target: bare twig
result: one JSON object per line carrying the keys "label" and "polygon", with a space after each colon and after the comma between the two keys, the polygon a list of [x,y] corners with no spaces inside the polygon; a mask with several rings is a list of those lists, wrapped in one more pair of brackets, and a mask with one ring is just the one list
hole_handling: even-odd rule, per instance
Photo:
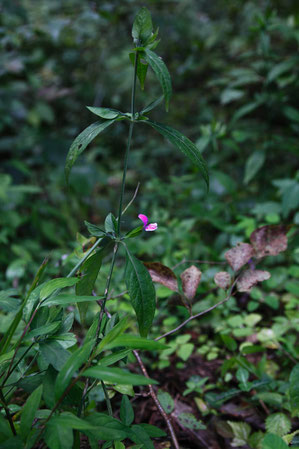
{"label": "bare twig", "polygon": [[[149,387],[150,394],[157,407],[167,426],[173,443],[175,448],[176,449],[180,449],[178,441],[175,433],[170,419],[165,412],[159,400],[158,399],[156,394],[152,385],[147,386]],[[138,352],[139,351],[133,350],[133,352],[136,358],[144,376],[148,378],[149,378],[149,376],[145,367],[142,361]]]}
{"label": "bare twig", "polygon": [[138,182],[138,183],[133,196],[129,203],[127,205],[122,212],[122,215],[126,214],[125,213],[134,201],[136,197],[140,186],[140,182]]}
{"label": "bare twig", "polygon": [[184,258],[183,260],[178,263],[174,266],[173,265],[172,270],[176,269],[178,267],[183,264],[188,263],[192,263],[211,264],[220,265],[224,265],[228,262],[215,261],[199,260],[194,260],[186,259]]}
{"label": "bare twig", "polygon": [[225,299],[203,311],[191,316],[186,320],[185,321],[175,328],[156,338],[155,337],[155,341],[157,341],[167,336],[171,335],[179,330],[191,321],[211,311],[217,307],[223,304],[229,300],[231,298],[233,289],[237,280],[236,278],[231,287],[228,295]]}
{"label": "bare twig", "polygon": [[127,290],[125,291],[124,291],[114,296],[113,295],[109,296],[111,295],[108,295],[107,301],[109,300],[113,300],[123,296],[128,293],[128,290]]}

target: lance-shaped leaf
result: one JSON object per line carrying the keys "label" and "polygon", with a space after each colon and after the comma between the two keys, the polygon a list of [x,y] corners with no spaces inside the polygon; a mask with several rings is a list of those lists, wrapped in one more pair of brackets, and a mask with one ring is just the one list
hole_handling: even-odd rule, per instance
{"label": "lance-shaped leaf", "polygon": [[286,234],[288,230],[287,226],[281,225],[266,225],[255,230],[250,236],[250,240],[254,248],[256,258],[260,258],[271,255],[274,256],[287,249],[287,243],[288,243]]}
{"label": "lance-shaped leaf", "polygon": [[86,362],[91,352],[94,343],[91,339],[81,347],[76,350],[68,359],[61,369],[56,379],[55,386],[55,395],[57,401],[61,396],[68,386],[75,372],[79,369],[82,364]]}
{"label": "lance-shaped leaf", "polygon": [[156,122],[147,119],[143,122],[151,126],[185,154],[199,169],[208,187],[209,187],[209,178],[207,165],[200,152],[193,142],[188,139],[188,138],[178,131],[166,125]]}
{"label": "lance-shaped leaf", "polygon": [[224,254],[225,257],[230,266],[232,267],[234,271],[237,271],[251,259],[254,254],[254,252],[253,248],[250,244],[244,243],[238,243],[237,246],[231,249]]}
{"label": "lance-shaped leaf", "polygon": [[140,335],[146,337],[151,327],[155,313],[156,301],[155,289],[150,276],[147,270],[141,262],[132,255],[130,253],[126,246],[127,256],[127,261],[125,275],[125,279],[130,298],[137,317]]}
{"label": "lance-shaped leaf", "polygon": [[270,278],[271,276],[269,272],[260,270],[253,270],[249,269],[249,270],[244,271],[237,281],[237,287],[238,291],[243,292],[249,292],[253,286],[257,284],[259,282],[261,282]]}
{"label": "lance-shaped leaf", "polygon": [[113,368],[99,365],[88,369],[84,372],[84,376],[90,377],[102,380],[111,383],[133,385],[142,385],[157,384],[158,382],[152,379],[143,376],[138,374],[134,374],[119,368]]}
{"label": "lance-shaped leaf", "polygon": [[95,107],[87,106],[87,109],[91,110],[89,111],[96,115],[107,120],[108,119],[113,119],[118,117],[123,114],[119,111],[111,108]]}
{"label": "lance-shaped leaf", "polygon": [[37,410],[39,406],[42,394],[42,385],[34,390],[27,400],[23,408],[21,417],[20,428],[20,432],[23,439],[26,440],[27,437],[30,430]]}
{"label": "lance-shaped leaf", "polygon": [[65,170],[65,174],[67,182],[68,182],[70,172],[74,164],[79,156],[85,149],[88,145],[99,133],[103,131],[109,126],[113,124],[117,120],[115,118],[111,120],[107,120],[104,122],[96,122],[92,124],[88,127],[76,137],[70,148],[66,159]]}
{"label": "lance-shaped leaf", "polygon": [[[147,72],[148,67],[148,63],[141,58],[140,53],[138,53],[137,56],[137,76],[139,80],[141,89],[144,90],[144,88]],[[135,64],[135,60],[136,54],[137,53],[133,52],[129,54],[130,59],[133,65]]]}
{"label": "lance-shaped leaf", "polygon": [[174,291],[178,291],[178,286],[176,277],[174,273],[171,269],[164,265],[158,262],[148,262],[144,263],[145,266],[148,270],[153,282],[159,283]]}
{"label": "lance-shaped leaf", "polygon": [[185,295],[189,300],[193,299],[196,293],[198,285],[199,285],[201,278],[202,273],[201,272],[196,266],[193,265],[188,268],[180,275],[182,282],[182,288]]}
{"label": "lance-shaped leaf", "polygon": [[145,58],[147,62],[150,66],[154,72],[162,88],[163,93],[165,101],[165,107],[168,112],[169,103],[172,93],[172,89],[171,78],[167,68],[161,57],[160,57],[154,52],[146,47],[145,52]]}

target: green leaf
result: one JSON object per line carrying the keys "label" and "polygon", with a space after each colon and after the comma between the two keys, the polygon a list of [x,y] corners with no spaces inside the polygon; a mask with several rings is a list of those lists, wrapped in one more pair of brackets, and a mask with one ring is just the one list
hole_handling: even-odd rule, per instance
{"label": "green leaf", "polygon": [[170,98],[171,98],[172,92],[171,78],[167,68],[161,57],[160,57],[154,52],[147,48],[145,50],[145,58],[148,63],[154,72],[162,88],[163,93],[165,101],[165,105],[166,111],[168,111]]}
{"label": "green leaf", "polygon": [[134,413],[133,408],[130,401],[126,395],[123,395],[121,403],[120,412],[120,418],[123,423],[127,426],[130,426],[132,423],[134,419]]}
{"label": "green leaf", "polygon": [[20,424],[20,428],[21,436],[25,442],[31,428],[35,415],[40,403],[42,392],[42,385],[40,385],[29,397],[26,402],[23,408],[21,418]]}
{"label": "green leaf", "polygon": [[[76,295],[80,296],[91,295],[98,275],[101,267],[103,258],[105,253],[102,249],[91,256],[85,261],[80,270],[81,275],[80,280],[76,285]],[[84,302],[82,303],[78,303],[78,307],[80,315],[81,322],[84,323],[86,314],[88,307],[88,302]]]}
{"label": "green leaf", "polygon": [[167,414],[170,414],[174,409],[174,401],[173,399],[168,392],[160,390],[159,390],[157,395],[158,399],[160,402],[162,407]]}
{"label": "green leaf", "polygon": [[137,46],[141,46],[146,45],[147,41],[151,38],[153,31],[153,27],[152,23],[151,14],[147,8],[142,7],[138,12],[134,20],[132,31],[132,35],[134,42]]}
{"label": "green leaf", "polygon": [[109,366],[121,360],[127,356],[131,353],[131,350],[130,349],[126,349],[124,350],[118,351],[111,354],[100,359],[99,364],[102,366]]}
{"label": "green leaf", "polygon": [[86,343],[80,348],[73,352],[66,362],[62,367],[56,379],[55,386],[55,397],[57,401],[66,389],[70,382],[75,372],[79,369],[81,365],[87,361],[93,346],[94,342],[91,340]]}
{"label": "green leaf", "polygon": [[[117,324],[112,328],[110,332],[108,332],[97,347],[97,353],[100,353],[103,349],[107,349],[109,344],[115,340],[118,337],[124,333],[124,332],[128,327],[130,323],[129,317],[127,316],[126,316]],[[122,339],[123,337],[124,336],[120,337]]]}
{"label": "green leaf", "polygon": [[58,371],[60,371],[60,370],[66,362],[69,357],[70,357],[70,353],[65,349],[58,343],[55,341],[48,341],[50,342],[40,343],[40,350],[43,357],[46,361],[50,364]]}
{"label": "green leaf", "polygon": [[156,306],[156,298],[154,285],[147,270],[141,262],[132,255],[130,253],[126,246],[127,256],[127,263],[125,273],[125,279],[131,302],[136,314],[139,327],[139,332],[142,337],[146,337],[151,327],[154,318]]}
{"label": "green leaf", "polygon": [[275,65],[270,71],[268,74],[267,80],[269,83],[277,79],[281,75],[293,68],[298,63],[297,59],[289,59],[287,60]]}
{"label": "green leaf", "polygon": [[75,277],[70,277],[72,278],[59,278],[53,279],[45,283],[40,292],[40,299],[43,300],[52,294],[55,290],[60,289],[67,287],[69,287],[75,285],[79,280],[79,279]]}
{"label": "green leaf", "polygon": [[74,164],[79,156],[85,149],[88,145],[97,135],[103,131],[109,126],[113,124],[117,119],[111,119],[113,120],[108,120],[104,122],[96,122],[92,124],[88,127],[82,132],[78,135],[72,144],[67,155],[65,167],[65,174],[67,183],[68,183],[69,175],[72,168]]}
{"label": "green leaf", "polygon": [[140,113],[141,115],[148,112],[152,110],[157,106],[163,101],[164,96],[162,95],[157,99],[150,103],[150,104],[140,111]]}
{"label": "green leaf", "polygon": [[105,349],[110,349],[121,346],[126,347],[133,349],[148,350],[161,350],[169,348],[167,345],[151,340],[137,336],[124,334],[126,335],[118,336],[110,343],[106,345]]}
{"label": "green leaf", "polygon": [[178,416],[178,420],[182,426],[189,429],[196,430],[205,429],[206,427],[201,421],[196,419],[196,418],[193,414],[189,413],[182,413]]}
{"label": "green leaf", "polygon": [[52,323],[44,325],[33,330],[27,334],[25,338],[28,339],[39,336],[49,334],[54,332],[60,327],[61,323],[61,321],[57,321]]}
{"label": "green leaf", "polygon": [[90,234],[97,237],[104,237],[106,234],[106,232],[97,226],[86,221],[84,221],[84,223],[86,226]]}
{"label": "green leaf", "polygon": [[220,335],[223,342],[227,348],[231,351],[235,351],[237,348],[237,344],[235,340],[231,337],[227,335],[223,334],[221,335]]}
{"label": "green leaf", "polygon": [[271,415],[270,415],[266,418],[265,425],[267,432],[270,433],[275,434],[279,436],[283,436],[287,434],[291,429],[291,423],[289,419],[285,414],[281,413],[276,413]]}
{"label": "green leaf", "polygon": [[141,225],[130,231],[125,235],[125,238],[133,238],[141,234],[143,230],[143,226]]}
{"label": "green leaf", "polygon": [[201,154],[198,148],[188,138],[178,131],[166,125],[148,120],[143,123],[145,123],[151,126],[185,154],[199,169],[208,187],[209,187],[209,180],[208,169],[206,163]]}
{"label": "green leaf", "polygon": [[230,426],[233,432],[234,436],[234,438],[232,442],[232,446],[234,447],[243,446],[247,444],[248,440],[251,430],[250,426],[246,423],[242,422],[235,422],[227,421],[227,422]]}
{"label": "green leaf", "polygon": [[251,154],[249,158],[247,159],[245,167],[244,184],[248,184],[262,167],[265,161],[265,153],[262,151],[255,151],[255,152]]}
{"label": "green leaf", "polygon": [[94,114],[102,118],[107,119],[114,119],[118,117],[123,114],[119,111],[111,108],[95,107],[87,106],[87,109],[93,113]]}
{"label": "green leaf", "polygon": [[[131,429],[133,434],[131,438],[132,438],[134,442],[141,443],[143,444],[143,449],[155,449],[153,444],[145,429],[141,426],[137,425],[133,425]],[[134,434],[135,438],[133,436]]]}
{"label": "green leaf", "polygon": [[274,434],[267,434],[264,439],[262,445],[262,449],[288,449],[288,445],[284,442],[282,438]]}
{"label": "green leaf", "polygon": [[58,423],[62,425],[73,429],[82,430],[94,430],[95,428],[92,424],[85,420],[78,418],[77,416],[70,412],[62,412],[60,415],[51,419],[53,421],[57,420]]}
{"label": "green leaf", "polygon": [[119,368],[109,368],[99,365],[88,369],[84,372],[84,376],[90,377],[102,380],[111,383],[121,384],[136,385],[142,385],[157,384],[158,382],[152,379],[145,377],[141,375],[135,374],[130,373]]}
{"label": "green leaf", "polygon": [[150,437],[156,438],[160,438],[166,436],[166,433],[157,427],[146,423],[142,423],[138,425],[140,426],[138,427],[142,427]]}
{"label": "green leaf", "polygon": [[74,294],[62,294],[52,298],[48,298],[45,302],[41,304],[41,307],[56,305],[67,306],[71,304],[79,303],[84,302],[97,301],[103,299],[103,297],[101,296],[77,296]]}
{"label": "green leaf", "polygon": [[290,375],[290,380],[289,378],[290,385],[289,390],[290,402],[292,413],[294,416],[298,416],[299,418],[299,364],[297,364],[293,369]]}
{"label": "green leaf", "polygon": [[105,221],[105,230],[107,233],[111,233],[113,234],[117,232],[117,221],[113,214],[111,213],[109,213],[106,218]]}
{"label": "green leaf", "polygon": [[64,424],[60,423],[56,417],[51,419],[46,426],[45,434],[44,439],[49,449],[73,449],[73,432],[72,428],[64,426]]}
{"label": "green leaf", "polygon": [[[137,54],[137,76],[139,80],[141,89],[144,90],[144,88],[147,72],[148,68],[148,64],[144,62],[143,61],[139,52]],[[133,65],[135,64],[136,53],[134,52],[129,54],[130,59]]]}
{"label": "green leaf", "polygon": [[9,438],[13,436],[12,431],[10,427],[9,423],[0,413],[0,443],[5,441]]}

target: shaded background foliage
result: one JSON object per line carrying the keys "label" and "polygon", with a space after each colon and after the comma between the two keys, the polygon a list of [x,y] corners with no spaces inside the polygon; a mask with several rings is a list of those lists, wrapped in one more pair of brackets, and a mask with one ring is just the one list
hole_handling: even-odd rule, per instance
{"label": "shaded background foliage", "polygon": [[[243,229],[249,231],[262,222],[276,222],[291,217],[298,204],[299,188],[296,161],[298,150],[299,113],[296,107],[298,103],[298,5],[294,2],[253,2],[217,1],[154,1],[146,2],[163,37],[159,50],[168,65],[173,78],[174,95],[167,121],[197,142],[209,163],[211,172],[211,193],[207,196],[195,169],[158,136],[147,129],[136,130],[129,178],[131,190],[140,180],[143,192],[131,217],[142,206],[166,225],[187,215],[196,227],[194,238],[198,241],[199,233],[204,243],[195,243],[192,256],[201,257],[210,251],[216,257],[229,241],[235,243]],[[126,132],[123,122],[96,141],[74,169],[70,191],[66,190],[63,174],[63,166],[67,150],[75,135],[92,121],[92,116],[84,105],[117,107],[124,110],[128,108],[131,73],[127,55],[131,47],[130,24],[140,1],[84,2],[73,0],[62,2],[7,1],[2,4],[1,25],[1,157],[3,161],[1,180],[1,263],[3,268],[9,262],[22,273],[35,267],[29,261],[54,248],[68,248],[85,218],[100,223],[110,209],[115,209],[119,186]],[[150,75],[147,92],[138,94],[137,103],[140,107],[159,95],[159,86]],[[165,254],[168,245],[160,240],[157,255]],[[164,121],[163,108],[155,113],[155,118]],[[174,237],[174,247],[184,251],[178,239]],[[211,240],[211,228],[216,232]]]}

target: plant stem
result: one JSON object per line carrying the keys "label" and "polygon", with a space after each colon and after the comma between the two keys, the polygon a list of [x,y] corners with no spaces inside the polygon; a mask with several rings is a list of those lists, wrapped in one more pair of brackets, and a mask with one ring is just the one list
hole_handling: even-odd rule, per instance
{"label": "plant stem", "polygon": [[[156,394],[152,385],[148,385],[150,393],[151,396],[157,407],[167,426],[173,443],[175,449],[180,449],[178,441],[172,425],[170,419],[167,415],[162,406]],[[133,350],[133,352],[136,358],[144,376],[148,378],[149,378],[149,376],[140,356],[138,352],[139,351]]]}
{"label": "plant stem", "polygon": [[10,412],[3,394],[1,390],[0,391],[0,402],[3,407],[5,411],[6,416],[9,422],[13,435],[17,435],[12,418],[10,414]]}
{"label": "plant stem", "polygon": [[203,311],[191,316],[175,328],[156,338],[155,337],[155,341],[157,341],[167,336],[171,335],[179,330],[191,321],[209,312],[228,301],[231,298],[233,289],[237,279],[233,282],[233,283],[230,289],[229,293],[226,298],[214,305]]}
{"label": "plant stem", "polygon": [[127,172],[128,160],[130,150],[133,131],[134,126],[135,104],[136,85],[137,75],[137,67],[138,53],[136,50],[135,54],[134,69],[132,89],[131,100],[131,119],[127,144],[124,160],[124,165],[122,182],[121,189],[119,205],[118,220],[117,231],[117,235],[120,236],[121,224],[122,209],[123,205],[123,200],[125,188],[126,176]]}

